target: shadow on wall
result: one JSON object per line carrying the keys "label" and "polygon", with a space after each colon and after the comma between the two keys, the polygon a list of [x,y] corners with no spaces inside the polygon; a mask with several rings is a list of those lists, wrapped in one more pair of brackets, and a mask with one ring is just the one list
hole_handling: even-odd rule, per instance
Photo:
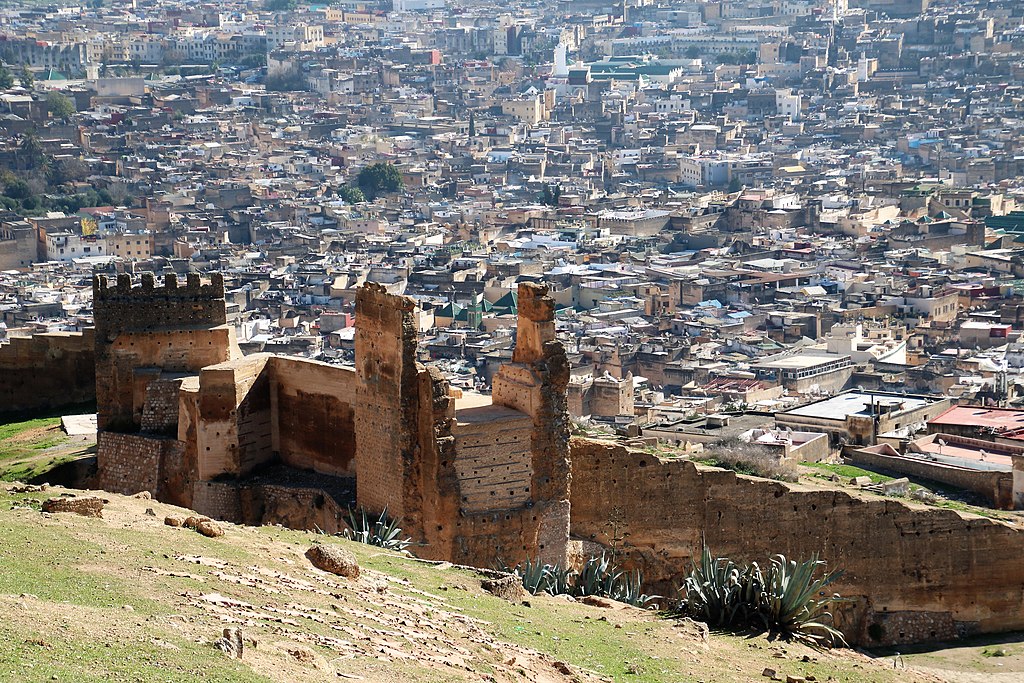
{"label": "shadow on wall", "polygon": [[571,536],[610,547],[617,536],[623,566],[642,569],[649,592],[673,596],[691,563],[706,543],[716,554],[746,561],[763,561],[776,552],[797,560],[816,554],[832,567],[846,570],[834,589],[851,600],[839,623],[852,644],[886,645],[1024,628],[1024,532],[1000,522],[944,509],[913,507],[903,502],[832,489],[816,489],[739,475],[731,471],[699,467],[686,460],[662,460],[648,453],[632,451],[613,443],[573,438],[572,443]]}

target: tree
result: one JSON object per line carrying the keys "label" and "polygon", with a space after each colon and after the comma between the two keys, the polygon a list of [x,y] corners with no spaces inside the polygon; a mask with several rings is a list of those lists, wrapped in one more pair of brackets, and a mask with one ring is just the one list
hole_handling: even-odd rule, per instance
{"label": "tree", "polygon": [[0,90],[5,90],[13,87],[14,79],[9,69],[0,63]]}
{"label": "tree", "polygon": [[355,204],[365,202],[366,198],[363,192],[358,187],[344,186],[338,190],[338,195],[346,204]]}
{"label": "tree", "polygon": [[476,133],[475,112],[471,112],[469,119],[469,127],[468,134],[470,138],[476,138]]}
{"label": "tree", "polygon": [[19,72],[19,81],[21,86],[26,89],[31,89],[34,84],[34,77],[26,64],[23,64]]}
{"label": "tree", "polygon": [[545,184],[542,189],[540,201],[544,204],[550,206],[557,206],[558,204],[561,193],[561,187],[558,185],[549,185]]}
{"label": "tree", "polygon": [[77,111],[73,102],[65,95],[57,91],[51,91],[47,97],[47,107],[52,117],[65,121],[71,117]]}
{"label": "tree", "polygon": [[404,184],[400,172],[392,163],[380,162],[364,168],[359,173],[357,183],[364,196],[371,200],[382,194],[386,194],[400,191]]}
{"label": "tree", "polygon": [[4,191],[4,195],[10,198],[18,200],[22,200],[26,199],[32,195],[31,189],[26,181],[20,178],[16,178],[6,184]]}
{"label": "tree", "polygon": [[81,159],[73,157],[65,157],[54,161],[47,170],[47,179],[51,185],[60,185],[71,182],[82,181],[86,179],[90,172],[89,166]]}
{"label": "tree", "polygon": [[283,11],[294,10],[298,4],[296,0],[267,0],[264,5],[265,9],[272,11]]}
{"label": "tree", "polygon": [[18,157],[21,164],[26,168],[32,170],[45,166],[47,162],[47,158],[38,137],[31,132],[24,135],[18,150]]}

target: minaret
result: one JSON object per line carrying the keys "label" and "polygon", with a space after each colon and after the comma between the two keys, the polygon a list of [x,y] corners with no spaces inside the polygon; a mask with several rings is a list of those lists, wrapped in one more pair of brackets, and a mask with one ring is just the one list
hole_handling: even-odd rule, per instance
{"label": "minaret", "polygon": [[567,59],[567,47],[564,43],[559,42],[554,51],[554,68],[551,76],[558,78],[566,78],[569,74]]}

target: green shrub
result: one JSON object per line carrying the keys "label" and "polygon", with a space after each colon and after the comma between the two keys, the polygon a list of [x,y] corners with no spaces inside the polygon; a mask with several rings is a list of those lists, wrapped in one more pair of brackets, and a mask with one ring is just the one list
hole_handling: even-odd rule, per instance
{"label": "green shrub", "polygon": [[833,621],[829,606],[841,600],[837,594],[828,595],[825,589],[841,575],[841,571],[826,572],[816,576],[825,563],[814,556],[802,562],[788,560],[782,555],[773,555],[765,571],[756,563],[742,566],[725,557],[714,557],[706,546],[699,564],[694,562],[680,589],[680,602],[677,612],[718,628],[766,631],[774,636],[800,640],[817,645],[846,645],[843,634],[827,623]]}
{"label": "green shrub", "polygon": [[396,551],[403,551],[412,544],[411,538],[402,538],[402,531],[399,519],[393,519],[388,517],[386,508],[375,520],[368,516],[365,508],[360,507],[358,516],[351,508],[348,514],[348,528],[342,532],[342,536],[347,539]]}
{"label": "green shrub", "polygon": [[532,594],[546,593],[552,595],[570,595],[574,597],[594,596],[605,597],[636,606],[647,607],[659,600],[661,596],[650,596],[642,593],[642,574],[637,570],[630,572],[620,569],[614,565],[609,557],[603,553],[599,556],[589,558],[578,571],[558,564],[550,565],[528,559],[512,568],[502,566],[502,570],[517,574],[522,580],[525,589]]}

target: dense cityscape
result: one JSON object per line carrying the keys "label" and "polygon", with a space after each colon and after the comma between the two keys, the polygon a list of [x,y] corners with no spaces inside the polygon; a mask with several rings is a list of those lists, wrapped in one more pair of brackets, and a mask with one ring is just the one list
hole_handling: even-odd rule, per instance
{"label": "dense cityscape", "polygon": [[[92,0],[83,4],[27,1],[0,3],[0,414],[10,421],[82,408],[99,466],[93,487],[128,495],[138,492],[224,520],[342,533],[342,520],[284,511],[269,483],[334,492],[338,508],[401,513],[424,558],[481,566],[494,563],[482,544],[566,562],[605,550],[664,590],[685,577],[655,550],[689,560],[696,540],[646,527],[620,537],[576,513],[583,490],[613,506],[618,495],[578,463],[610,458],[595,442],[667,461],[724,469],[792,486],[957,513],[957,535],[985,516],[999,540],[948,542],[969,555],[941,569],[955,574],[995,547],[1008,567],[1024,548],[1024,370],[1024,4],[1017,0],[410,0],[254,1]],[[849,641],[884,646],[1024,629],[1019,603],[981,593],[952,606],[928,593],[873,593],[876,574],[833,540],[785,552],[839,553],[861,603],[839,622]],[[450,507],[468,521],[533,514],[523,538],[452,530],[416,473],[394,487],[378,471],[409,466],[369,464],[369,452],[437,454],[438,500],[447,500],[447,438],[460,488]],[[215,487],[258,475],[262,508]],[[504,448],[460,466],[463,444],[492,438]],[[956,591],[928,569],[903,569],[936,595]],[[511,490],[477,500],[466,482],[488,479]],[[210,405],[227,394],[240,397],[216,419]],[[620,473],[641,500],[660,495]],[[372,429],[411,438],[410,445],[368,436]],[[136,464],[150,448],[160,477]],[[385,383],[390,366],[399,367],[392,404]],[[733,553],[754,552],[754,541],[737,540]],[[892,550],[908,568],[918,551]]]}

